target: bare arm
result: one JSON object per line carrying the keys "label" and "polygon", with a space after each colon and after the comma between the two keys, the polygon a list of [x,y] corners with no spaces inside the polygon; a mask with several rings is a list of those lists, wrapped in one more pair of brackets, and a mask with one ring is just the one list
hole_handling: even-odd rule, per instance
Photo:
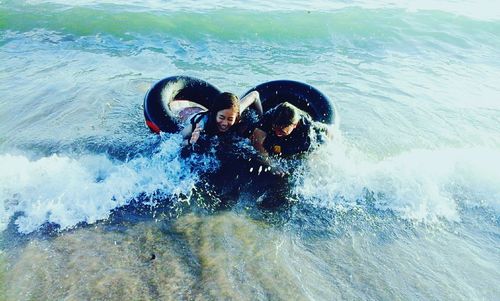
{"label": "bare arm", "polygon": [[258,128],[256,128],[253,132],[251,138],[251,142],[254,147],[264,158],[268,158],[269,154],[268,153],[264,147],[264,142],[267,136],[265,132]]}
{"label": "bare arm", "polygon": [[189,144],[189,140],[193,131],[193,129],[192,124],[189,124],[181,130],[180,134],[181,134],[183,138],[183,142],[182,145],[187,145]]}
{"label": "bare arm", "polygon": [[257,91],[253,91],[251,92],[241,99],[240,104],[240,108],[241,112],[242,112],[251,105],[254,104],[256,109],[260,116],[261,115],[263,114],[263,110],[259,94]]}
{"label": "bare arm", "polygon": [[188,125],[180,132],[183,138],[183,145],[187,145],[196,143],[196,142],[199,138],[202,128],[199,123],[197,123],[194,130],[193,129],[193,125],[191,124]]}
{"label": "bare arm", "polygon": [[271,162],[269,160],[269,155],[263,145],[267,135],[265,132],[258,128],[256,128],[253,133],[251,137],[251,140],[254,147],[262,156],[266,163],[271,169],[271,173],[275,175],[278,175],[282,177],[288,174],[283,168],[278,165],[275,165],[271,166]]}
{"label": "bare arm", "polygon": [[188,124],[183,130],[182,129],[180,133],[184,139],[188,139],[191,135],[193,131],[193,129],[192,124]]}

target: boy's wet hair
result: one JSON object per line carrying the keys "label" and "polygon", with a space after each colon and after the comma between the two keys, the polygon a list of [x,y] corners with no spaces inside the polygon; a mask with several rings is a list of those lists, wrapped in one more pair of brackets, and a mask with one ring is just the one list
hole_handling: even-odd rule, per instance
{"label": "boy's wet hair", "polygon": [[283,102],[275,107],[272,111],[272,125],[278,127],[283,128],[298,123],[301,117],[301,110],[295,106],[287,102]]}

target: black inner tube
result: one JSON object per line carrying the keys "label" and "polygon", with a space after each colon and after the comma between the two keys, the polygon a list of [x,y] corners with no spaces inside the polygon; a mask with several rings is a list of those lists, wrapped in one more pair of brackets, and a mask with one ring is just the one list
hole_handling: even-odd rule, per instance
{"label": "black inner tube", "polygon": [[171,110],[169,106],[170,102],[176,100],[188,100],[199,104],[207,108],[211,107],[212,101],[220,92],[220,90],[208,82],[196,78],[185,76],[173,76],[161,80],[154,85],[147,93],[144,100],[144,115],[148,126],[153,132],[157,132],[161,131],[169,133],[175,133],[182,129],[175,115]]}
{"label": "black inner tube", "polygon": [[[161,131],[170,133],[174,133],[181,130],[181,126],[177,117],[170,107],[170,103],[175,100],[188,100],[201,105],[206,108],[211,108],[213,100],[221,91],[213,85],[205,81],[195,78],[187,76],[172,76],[161,80],[152,86],[146,95],[144,101],[144,114],[148,127],[154,132],[158,133]],[[314,87],[301,82],[286,80],[277,80],[260,84],[247,91],[242,97],[255,90],[259,92],[260,97],[264,112],[285,101],[290,103],[310,114],[313,120],[332,125],[335,121],[335,113],[333,105],[325,95]]]}
{"label": "black inner tube", "polygon": [[242,97],[255,90],[259,92],[260,97],[264,112],[265,112],[279,104],[286,101],[294,105],[300,109],[310,114],[313,120],[328,124],[334,124],[335,120],[335,113],[333,105],[323,93],[311,86],[301,82],[286,80],[277,80],[260,84],[249,90]]}

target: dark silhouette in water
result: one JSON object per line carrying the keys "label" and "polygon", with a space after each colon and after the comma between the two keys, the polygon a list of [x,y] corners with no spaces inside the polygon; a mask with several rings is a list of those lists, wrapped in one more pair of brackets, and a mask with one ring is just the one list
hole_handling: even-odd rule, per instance
{"label": "dark silhouette in water", "polygon": [[[253,199],[259,200],[258,204],[262,208],[269,209],[287,205],[289,197],[288,195],[289,187],[289,176],[276,174],[268,161],[264,160],[252,147],[248,145],[248,141],[236,135],[225,135],[220,137],[201,138],[198,142],[196,146],[187,146],[182,152],[184,157],[188,157],[193,153],[204,153],[213,151],[220,164],[219,168],[215,172],[202,173],[201,179],[199,184],[203,189],[210,190],[220,204],[216,207],[223,208],[230,208],[237,202],[241,194],[253,195]],[[196,164],[192,164],[191,167],[194,172],[198,172]]]}

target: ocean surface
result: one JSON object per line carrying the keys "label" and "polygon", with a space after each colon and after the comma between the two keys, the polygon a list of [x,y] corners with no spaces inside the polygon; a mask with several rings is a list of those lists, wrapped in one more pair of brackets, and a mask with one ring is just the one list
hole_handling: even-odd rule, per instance
{"label": "ocean surface", "polygon": [[[0,0],[0,300],[233,300],[498,300],[500,291],[500,3],[493,1],[344,1],[244,1]],[[171,75],[187,75],[206,80],[222,90],[241,95],[255,85],[271,80],[288,79],[306,82],[327,94],[337,109],[339,123],[332,140],[313,153],[294,174],[290,192],[298,202],[289,209],[273,211],[260,210],[253,195],[242,195],[232,209],[211,210],[211,194],[198,184],[201,176],[187,167],[180,155],[180,137],[176,134],[152,135],[144,124],[142,104],[145,93],[156,81]],[[215,159],[203,155],[195,159],[208,170],[218,167]]]}

